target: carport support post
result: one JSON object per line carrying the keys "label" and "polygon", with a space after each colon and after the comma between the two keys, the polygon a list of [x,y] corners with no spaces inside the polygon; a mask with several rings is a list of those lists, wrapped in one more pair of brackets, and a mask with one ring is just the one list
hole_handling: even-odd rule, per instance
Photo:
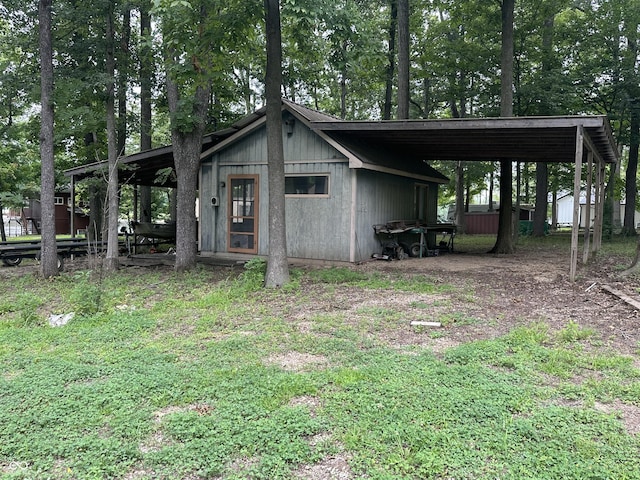
{"label": "carport support post", "polygon": [[596,174],[596,216],[594,226],[594,239],[592,249],[594,253],[600,250],[602,242],[603,224],[605,193],[605,187],[604,182],[606,165],[602,159],[598,159]]}
{"label": "carport support post", "polygon": [[574,199],[573,214],[573,220],[571,242],[571,250],[570,281],[575,281],[576,276],[578,253],[579,227],[579,214],[580,206],[579,201],[580,197],[583,154],[583,149],[584,135],[583,128],[580,124],[576,130],[575,160],[574,189],[573,195]]}
{"label": "carport support post", "polygon": [[584,244],[583,249],[583,263],[587,263],[589,259],[590,255],[591,227],[591,195],[593,180],[593,152],[589,149],[587,153],[588,163],[586,193],[585,216]]}

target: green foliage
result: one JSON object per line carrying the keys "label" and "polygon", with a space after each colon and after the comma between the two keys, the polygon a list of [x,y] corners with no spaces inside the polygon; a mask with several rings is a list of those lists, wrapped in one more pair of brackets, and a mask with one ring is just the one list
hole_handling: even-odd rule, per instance
{"label": "green foliage", "polygon": [[247,262],[244,266],[244,271],[241,276],[240,279],[241,284],[248,290],[253,291],[257,290],[264,286],[264,282],[267,266],[266,260],[257,257]]}
{"label": "green foliage", "polygon": [[76,273],[74,277],[75,281],[75,286],[71,291],[69,300],[74,312],[80,315],[93,315],[99,312],[102,306],[103,298],[103,291],[104,287],[100,281],[95,281],[91,279],[91,271]]}

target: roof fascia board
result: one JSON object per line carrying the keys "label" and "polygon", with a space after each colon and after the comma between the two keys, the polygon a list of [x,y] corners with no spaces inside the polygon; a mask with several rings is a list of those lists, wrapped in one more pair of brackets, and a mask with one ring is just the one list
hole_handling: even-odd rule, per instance
{"label": "roof fascia board", "polygon": [[266,123],[266,116],[262,116],[251,123],[226,139],[217,144],[203,152],[200,156],[201,160],[213,154],[235,142],[241,137],[250,133]]}
{"label": "roof fascia board", "polygon": [[363,164],[363,166],[358,168],[384,173],[415,179],[421,180],[434,183],[444,184],[448,183],[448,180],[423,175],[419,174],[414,174],[400,170],[395,169],[376,165],[367,164]]}
{"label": "roof fascia board", "polygon": [[[349,168],[362,168],[363,162],[356,155],[341,144],[322,131],[313,129],[311,121],[295,109],[293,108],[282,108],[285,109],[297,119],[310,129],[331,146],[344,155],[349,160]],[[287,103],[283,103],[285,107],[287,106]]]}
{"label": "roof fascia board", "polygon": [[511,117],[507,118],[497,117],[489,118],[429,120],[399,120],[377,121],[317,121],[311,122],[311,128],[315,130],[336,130],[349,131],[368,130],[372,131],[379,130],[455,130],[495,128],[499,129],[552,128],[573,128],[580,126],[587,128],[601,127],[605,128],[604,116],[570,116],[568,117]]}

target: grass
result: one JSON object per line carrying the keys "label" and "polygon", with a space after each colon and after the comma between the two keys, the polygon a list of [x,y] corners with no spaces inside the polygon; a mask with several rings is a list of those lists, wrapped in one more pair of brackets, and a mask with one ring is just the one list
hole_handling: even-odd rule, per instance
{"label": "grass", "polygon": [[[0,433],[0,479],[192,478],[259,479],[295,478],[296,473],[335,457],[347,459],[352,478],[388,479],[459,478],[492,479],[529,479],[640,478],[640,439],[628,433],[619,417],[595,408],[596,403],[620,402],[640,407],[640,372],[632,358],[587,348],[597,333],[570,321],[558,332],[541,322],[519,327],[499,338],[461,344],[437,356],[427,347],[401,353],[380,336],[401,321],[389,306],[343,305],[333,311],[315,311],[315,299],[341,289],[407,293],[416,297],[410,308],[428,312],[431,296],[451,309],[438,336],[479,321],[455,312],[455,288],[432,280],[404,275],[355,272],[345,268],[293,271],[294,284],[286,291],[265,291],[260,288],[264,265],[253,263],[240,278],[203,269],[187,274],[127,271],[99,279],[89,272],[70,273],[49,281],[30,276],[0,280]],[[65,327],[49,327],[47,314],[75,311],[77,316]],[[283,358],[298,358],[297,368],[289,368]]]}

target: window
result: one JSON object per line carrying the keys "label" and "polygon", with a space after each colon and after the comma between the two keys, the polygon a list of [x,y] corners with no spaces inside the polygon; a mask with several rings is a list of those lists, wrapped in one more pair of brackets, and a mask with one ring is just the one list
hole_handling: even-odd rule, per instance
{"label": "window", "polygon": [[328,196],[329,192],[329,175],[287,175],[285,178],[285,195],[301,195],[324,196]]}
{"label": "window", "polygon": [[64,198],[62,197],[54,197],[54,204],[57,205],[64,205]]}

